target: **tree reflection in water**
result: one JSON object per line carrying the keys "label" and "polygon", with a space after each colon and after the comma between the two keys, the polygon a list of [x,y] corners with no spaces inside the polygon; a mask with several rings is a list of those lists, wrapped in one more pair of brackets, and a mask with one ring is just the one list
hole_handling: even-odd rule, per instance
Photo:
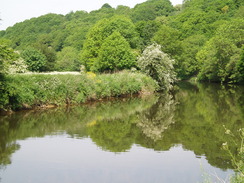
{"label": "tree reflection in water", "polygon": [[176,103],[173,98],[173,95],[172,95],[168,93],[165,93],[161,94],[157,101],[147,110],[143,111],[139,116],[138,114],[138,121],[136,122],[137,128],[138,126],[145,136],[155,141],[162,139],[163,133],[165,130],[169,128],[171,124],[175,123],[174,115],[175,111]]}
{"label": "tree reflection in water", "polygon": [[230,157],[222,149],[222,144],[227,141],[230,149],[233,154],[237,154],[237,150],[240,146],[241,140],[236,136],[236,144],[232,143],[226,134],[223,125],[234,133],[238,131],[244,124],[244,107],[243,102],[244,92],[243,87],[237,86],[234,88],[230,88],[212,84],[203,84],[193,85],[192,84],[180,84],[180,89],[174,96],[170,94],[164,93],[146,98],[130,98],[119,100],[115,100],[108,102],[102,102],[74,107],[66,108],[60,108],[44,111],[33,111],[17,113],[7,116],[0,117],[0,164],[2,167],[11,163],[11,155],[20,148],[16,141],[21,139],[25,139],[31,137],[43,137],[46,135],[52,135],[60,132],[65,133],[74,138],[91,138],[93,142],[104,150],[117,153],[122,152],[129,151],[133,144],[135,144],[158,151],[163,151],[168,150],[178,144],[182,145],[185,149],[193,151],[196,156],[205,155],[208,162],[212,165],[223,169],[232,168]]}

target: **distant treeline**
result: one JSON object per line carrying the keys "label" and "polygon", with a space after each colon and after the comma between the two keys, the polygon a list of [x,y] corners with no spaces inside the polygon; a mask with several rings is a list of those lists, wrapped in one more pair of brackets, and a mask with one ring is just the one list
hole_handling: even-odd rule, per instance
{"label": "distant treeline", "polygon": [[[184,0],[182,4],[173,6],[169,0],[149,0],[143,3],[138,4],[133,8],[121,5],[113,8],[108,4],[104,4],[100,9],[91,12],[81,11],[71,12],[66,15],[49,14],[21,22],[0,32],[0,43],[17,51],[28,67],[27,69],[33,71],[78,71],[83,64],[88,71],[100,72],[127,69],[134,67],[137,68],[137,58],[145,48],[155,42],[162,46],[162,51],[171,56],[175,61],[175,70],[179,79],[188,79],[192,77],[196,77],[200,80],[204,80],[218,82],[244,82],[244,0]],[[108,61],[117,59],[117,63],[113,65]],[[13,60],[13,58],[3,57],[6,59]],[[0,52],[4,52],[2,47]]]}

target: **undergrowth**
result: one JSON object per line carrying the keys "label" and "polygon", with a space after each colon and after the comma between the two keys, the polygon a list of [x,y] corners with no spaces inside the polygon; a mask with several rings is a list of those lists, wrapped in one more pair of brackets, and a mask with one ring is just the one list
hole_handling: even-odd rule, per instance
{"label": "undergrowth", "polygon": [[54,105],[73,104],[77,104],[85,102],[89,100],[95,100],[110,97],[117,97],[123,95],[141,93],[151,93],[158,89],[156,82],[152,78],[140,73],[133,73],[126,71],[117,73],[97,75],[93,73],[86,73],[79,75],[74,75],[70,74],[64,75],[56,75],[34,74],[29,75],[21,74],[10,75],[6,76],[6,85],[5,89],[7,94],[6,96],[5,103],[0,106],[3,108],[8,109],[31,108],[35,106]]}

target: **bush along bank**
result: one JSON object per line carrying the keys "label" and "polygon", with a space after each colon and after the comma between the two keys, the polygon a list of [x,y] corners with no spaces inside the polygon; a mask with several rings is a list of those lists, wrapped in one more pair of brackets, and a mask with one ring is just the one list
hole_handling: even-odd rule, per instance
{"label": "bush along bank", "polygon": [[6,84],[5,90],[6,93],[4,102],[1,106],[1,108],[7,110],[30,109],[42,106],[53,106],[79,104],[91,100],[96,100],[111,97],[117,97],[129,94],[146,94],[155,92],[158,88],[157,82],[156,82],[151,78],[141,73],[134,73],[127,71],[122,71],[122,72],[111,74],[104,74],[98,75],[90,72],[78,75],[69,74],[63,75],[27,74],[29,75],[22,74],[8,75],[5,80]]}

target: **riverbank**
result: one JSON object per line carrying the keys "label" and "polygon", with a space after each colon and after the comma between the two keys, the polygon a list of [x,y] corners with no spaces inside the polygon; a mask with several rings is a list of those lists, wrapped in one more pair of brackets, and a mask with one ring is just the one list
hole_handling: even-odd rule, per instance
{"label": "riverbank", "polygon": [[98,75],[90,72],[78,75],[70,74],[72,73],[62,74],[18,74],[6,76],[6,89],[5,102],[3,105],[2,109],[7,110],[32,109],[38,107],[53,107],[63,105],[74,105],[87,102],[88,101],[112,97],[119,97],[125,95],[139,94],[143,95],[152,93],[156,91],[158,87],[155,81],[151,78],[141,73],[134,73],[126,71],[110,74],[102,74]]}

